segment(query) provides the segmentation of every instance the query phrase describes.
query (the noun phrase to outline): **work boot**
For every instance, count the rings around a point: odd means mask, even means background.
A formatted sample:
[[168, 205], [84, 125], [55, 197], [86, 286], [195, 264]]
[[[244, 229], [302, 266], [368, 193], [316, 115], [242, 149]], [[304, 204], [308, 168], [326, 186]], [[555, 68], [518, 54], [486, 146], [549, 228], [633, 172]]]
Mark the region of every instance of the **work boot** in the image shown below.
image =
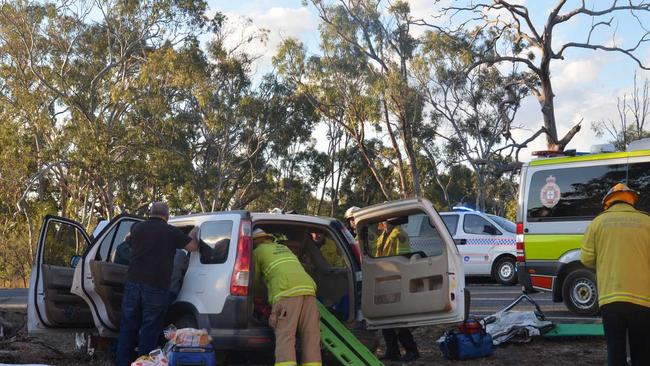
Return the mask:
[[401, 357], [400, 361], [405, 362], [412, 362], [418, 359], [419, 357], [419, 353], [415, 351], [407, 351], [403, 357]]
[[400, 361], [401, 357], [400, 353], [399, 351], [395, 352], [390, 351], [386, 351], [383, 355], [379, 357], [379, 360], [399, 361]]

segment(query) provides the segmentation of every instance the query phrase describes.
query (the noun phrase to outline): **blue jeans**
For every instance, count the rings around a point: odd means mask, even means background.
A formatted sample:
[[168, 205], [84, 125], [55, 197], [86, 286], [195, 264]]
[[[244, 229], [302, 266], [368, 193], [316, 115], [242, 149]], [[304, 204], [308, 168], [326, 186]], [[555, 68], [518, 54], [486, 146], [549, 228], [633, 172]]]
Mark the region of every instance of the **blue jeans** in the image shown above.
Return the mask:
[[135, 358], [134, 349], [137, 337], [138, 343], [138, 356], [145, 355], [157, 348], [169, 301], [169, 291], [146, 285], [126, 281], [122, 302], [122, 316], [120, 326], [120, 333], [118, 342], [116, 362], [118, 366], [128, 366]]

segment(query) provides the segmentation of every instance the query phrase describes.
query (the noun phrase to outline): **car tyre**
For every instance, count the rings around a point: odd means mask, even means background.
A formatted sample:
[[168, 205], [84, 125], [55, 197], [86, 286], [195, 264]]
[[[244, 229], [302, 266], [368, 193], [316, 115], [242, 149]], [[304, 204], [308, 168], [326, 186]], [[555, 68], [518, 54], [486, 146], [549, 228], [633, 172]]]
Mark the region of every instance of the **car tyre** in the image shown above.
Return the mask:
[[563, 300], [568, 309], [578, 315], [593, 316], [599, 313], [598, 301], [598, 297], [595, 274], [591, 271], [587, 269], [582, 268], [570, 272], [565, 279], [562, 285], [562, 290]]
[[517, 283], [516, 264], [514, 258], [507, 256], [498, 259], [494, 266], [493, 273], [493, 278], [500, 284], [504, 285], [509, 286], [513, 285]]

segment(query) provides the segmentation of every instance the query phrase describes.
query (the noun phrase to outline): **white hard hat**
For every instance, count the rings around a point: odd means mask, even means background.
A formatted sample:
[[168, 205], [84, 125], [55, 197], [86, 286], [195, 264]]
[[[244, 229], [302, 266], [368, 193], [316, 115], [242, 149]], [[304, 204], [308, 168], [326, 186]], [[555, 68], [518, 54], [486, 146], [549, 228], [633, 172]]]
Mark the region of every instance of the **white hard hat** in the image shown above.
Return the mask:
[[270, 234], [266, 232], [262, 229], [260, 228], [256, 228], [253, 232], [252, 238], [255, 240], [255, 239], [259, 239], [265, 237], [273, 238], [273, 235]]
[[348, 220], [347, 219], [351, 218], [354, 213], [360, 210], [360, 208], [356, 206], [352, 206], [345, 211], [344, 218], [344, 219]]
[[269, 213], [276, 214], [282, 214], [285, 212], [281, 209], [276, 207], [276, 208], [271, 209], [269, 212]]

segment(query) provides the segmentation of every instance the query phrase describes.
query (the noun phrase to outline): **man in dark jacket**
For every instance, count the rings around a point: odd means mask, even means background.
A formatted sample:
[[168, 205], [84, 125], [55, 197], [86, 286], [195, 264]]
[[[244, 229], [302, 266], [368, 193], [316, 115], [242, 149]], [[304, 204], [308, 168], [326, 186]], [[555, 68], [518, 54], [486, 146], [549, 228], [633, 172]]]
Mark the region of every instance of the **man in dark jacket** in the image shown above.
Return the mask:
[[167, 224], [169, 217], [169, 209], [167, 204], [163, 202], [154, 202], [151, 207], [148, 220], [135, 224], [131, 229], [131, 259], [127, 275], [122, 302], [122, 315], [117, 353], [117, 366], [128, 366], [134, 359], [134, 347], [138, 336], [138, 355], [145, 355], [156, 348], [157, 342], [162, 331], [163, 323], [170, 297], [169, 293], [174, 257], [177, 249], [184, 249], [188, 251], [196, 251], [198, 247], [196, 235], [197, 229], [193, 229], [188, 236], [179, 229]]

